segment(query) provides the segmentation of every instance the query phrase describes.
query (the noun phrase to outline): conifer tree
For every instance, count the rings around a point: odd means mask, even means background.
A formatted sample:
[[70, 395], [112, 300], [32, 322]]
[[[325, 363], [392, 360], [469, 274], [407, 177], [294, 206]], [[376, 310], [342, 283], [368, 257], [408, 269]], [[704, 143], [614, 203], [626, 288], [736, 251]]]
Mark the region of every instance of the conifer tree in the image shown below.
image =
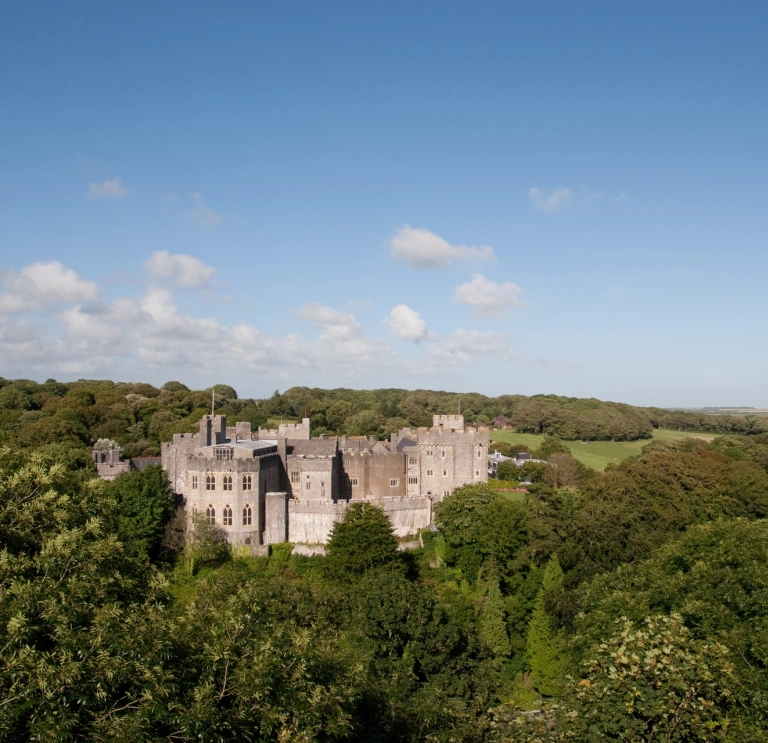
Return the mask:
[[545, 569], [541, 588], [536, 598], [528, 630], [526, 653], [527, 662], [531, 672], [530, 679], [533, 686], [542, 694], [553, 695], [559, 692], [567, 666], [564, 642], [561, 631], [554, 629], [552, 618], [546, 608], [545, 601], [546, 593], [561, 586], [563, 582], [563, 573], [555, 554], [550, 559]]
[[502, 656], [508, 656], [512, 650], [506, 628], [506, 617], [505, 604], [497, 580], [489, 584], [479, 623], [480, 635], [487, 646], [496, 654]]

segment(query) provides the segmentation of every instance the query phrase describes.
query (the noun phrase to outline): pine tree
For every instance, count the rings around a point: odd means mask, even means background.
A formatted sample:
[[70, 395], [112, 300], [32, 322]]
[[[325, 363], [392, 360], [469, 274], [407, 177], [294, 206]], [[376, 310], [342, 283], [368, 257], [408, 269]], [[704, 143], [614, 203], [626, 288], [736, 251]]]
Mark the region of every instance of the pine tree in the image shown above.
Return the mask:
[[496, 654], [502, 656], [508, 656], [512, 650], [506, 628], [506, 617], [505, 604], [497, 581], [490, 583], [479, 622], [480, 635], [487, 646]]
[[541, 588], [536, 598], [528, 630], [526, 653], [527, 662], [531, 672], [530, 679], [533, 686], [542, 694], [553, 695], [560, 689], [567, 666], [564, 641], [561, 632], [553, 628], [553, 621], [545, 605], [545, 596], [547, 592], [562, 586], [563, 580], [563, 573], [556, 556], [552, 555], [546, 567]]

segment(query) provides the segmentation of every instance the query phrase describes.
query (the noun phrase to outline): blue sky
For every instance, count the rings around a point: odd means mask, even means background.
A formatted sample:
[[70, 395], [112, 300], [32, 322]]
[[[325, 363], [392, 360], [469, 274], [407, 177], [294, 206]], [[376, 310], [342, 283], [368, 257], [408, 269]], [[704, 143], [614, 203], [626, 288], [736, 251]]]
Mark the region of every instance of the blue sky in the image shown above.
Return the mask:
[[768, 405], [766, 322], [768, 107], [768, 5], [748, 2], [615, 2], [66, 3], [4, 2], [0, 10], [0, 281], [0, 376], [73, 379], [81, 377], [233, 385], [242, 396], [261, 396], [293, 385], [430, 388], [498, 394], [542, 392], [662, 405]]

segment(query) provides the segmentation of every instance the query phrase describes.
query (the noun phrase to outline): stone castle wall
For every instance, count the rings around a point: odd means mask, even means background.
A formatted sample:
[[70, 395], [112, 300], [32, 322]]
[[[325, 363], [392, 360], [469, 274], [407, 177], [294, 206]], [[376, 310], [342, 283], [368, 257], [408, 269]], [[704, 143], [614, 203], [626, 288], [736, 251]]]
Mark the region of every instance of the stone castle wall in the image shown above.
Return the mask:
[[[162, 462], [176, 493], [183, 497], [190, 517], [214, 509], [216, 525], [221, 525], [231, 543], [256, 547], [286, 541], [317, 545], [326, 542], [335, 522], [342, 518], [350, 502], [364, 500], [385, 510], [398, 537], [409, 536], [432, 523], [432, 505], [461, 484], [487, 481], [488, 430], [464, 429], [463, 416], [434, 416], [433, 428], [399, 432], [389, 443], [363, 438], [309, 438], [309, 418], [298, 424], [283, 424], [277, 430], [261, 429], [253, 436], [248, 423], [227, 427], [224, 416], [204, 416], [197, 434], [178, 434], [162, 446]], [[232, 477], [232, 489], [223, 490], [223, 476]], [[213, 489], [206, 490], [206, 476], [216, 476]], [[245, 523], [244, 510], [250, 507], [252, 523]], [[243, 484], [243, 475], [251, 475], [250, 491]], [[397, 450], [404, 437], [414, 443]], [[221, 519], [232, 510], [232, 524]], [[224, 454], [218, 446], [228, 448]]]
[[295, 424], [279, 424], [278, 429], [268, 429], [260, 427], [254, 437], [261, 440], [283, 439], [306, 440], [310, 439], [310, 418], [303, 418], [301, 423]]

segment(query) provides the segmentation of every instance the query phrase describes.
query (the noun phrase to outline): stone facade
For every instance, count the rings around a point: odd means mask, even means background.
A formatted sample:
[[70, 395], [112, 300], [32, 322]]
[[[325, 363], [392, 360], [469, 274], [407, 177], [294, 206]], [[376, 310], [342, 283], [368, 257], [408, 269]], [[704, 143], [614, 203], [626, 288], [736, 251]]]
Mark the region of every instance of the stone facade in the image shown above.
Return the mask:
[[92, 458], [96, 466], [99, 477], [107, 481], [111, 481], [121, 474], [142, 470], [146, 467], [152, 465], [161, 465], [161, 457], [143, 457], [126, 460], [121, 460], [122, 450], [119, 448], [104, 450], [94, 450], [92, 453]]
[[465, 428], [463, 416], [435, 416], [433, 428], [404, 429], [385, 441], [360, 437], [309, 437], [309, 418], [298, 424], [281, 424], [279, 429], [261, 429], [253, 434], [247, 422], [228, 427], [224, 416], [204, 416], [198, 434], [178, 434], [162, 446], [162, 464], [190, 519], [198, 513], [222, 528], [231, 544], [255, 546], [287, 541], [300, 544], [325, 544], [336, 521], [342, 519], [350, 502], [365, 500], [385, 510], [398, 537], [411, 535], [432, 523], [432, 506], [459, 485], [487, 481], [488, 432]]

